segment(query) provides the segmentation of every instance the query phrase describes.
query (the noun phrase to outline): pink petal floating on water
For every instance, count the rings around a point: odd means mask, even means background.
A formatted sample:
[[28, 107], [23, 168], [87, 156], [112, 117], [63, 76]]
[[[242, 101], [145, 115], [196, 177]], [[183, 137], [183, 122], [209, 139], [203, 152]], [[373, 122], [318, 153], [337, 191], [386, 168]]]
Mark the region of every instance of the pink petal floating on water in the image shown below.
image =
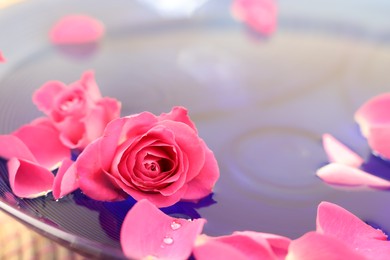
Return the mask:
[[79, 187], [76, 174], [75, 165], [73, 161], [67, 158], [65, 159], [64, 159], [55, 177], [53, 187], [53, 197], [56, 199], [62, 198], [64, 196], [74, 191]]
[[314, 232], [310, 232], [297, 239], [291, 242], [286, 260], [331, 260], [343, 260], [348, 259], [361, 260], [366, 259], [365, 257], [356, 252], [345, 243], [345, 242], [330, 236], [325, 235]]
[[[248, 256], [238, 250], [230, 245], [211, 238], [205, 235], [200, 235], [197, 240], [197, 244], [193, 250], [194, 257], [198, 260], [208, 259], [225, 260], [244, 260], [248, 259]], [[254, 243], [249, 238], [245, 238], [251, 242], [248, 247]]]
[[353, 214], [339, 206], [328, 202], [323, 202], [318, 206], [317, 219], [317, 232], [335, 238], [348, 244], [348, 246], [360, 254], [366, 257], [366, 259], [387, 259], [390, 255], [390, 241], [387, 241], [387, 237], [381, 230], [373, 228], [365, 223]]
[[52, 188], [54, 179], [54, 175], [50, 171], [43, 167], [33, 162], [27, 160], [19, 159], [14, 157], [9, 159], [7, 163], [9, 178], [10, 185], [13, 192], [16, 196], [23, 198], [33, 198], [38, 197], [44, 195], [49, 192]]
[[40, 124], [33, 124], [25, 125], [20, 128], [11, 134], [20, 139], [28, 148], [32, 153], [40, 165], [50, 170], [53, 170], [57, 168], [59, 163], [64, 159], [62, 158], [70, 157], [70, 149], [63, 145], [59, 138], [59, 132], [52, 126], [47, 125], [44, 121]]
[[[335, 204], [327, 202], [321, 202], [318, 207], [317, 214], [316, 225], [317, 223], [317, 232], [328, 235], [334, 236], [344, 241], [348, 241], [348, 243], [357, 243], [364, 239], [369, 239], [386, 240], [387, 236], [380, 230], [376, 229], [365, 223], [355, 215], [343, 208]], [[390, 241], [389, 244], [390, 247]]]
[[385, 93], [372, 98], [362, 105], [356, 112], [354, 116], [356, 121], [361, 125], [363, 134], [366, 134], [366, 126], [370, 127], [372, 125], [386, 125], [390, 124], [390, 115], [388, 112], [390, 108], [390, 93]]
[[334, 163], [338, 163], [348, 165], [354, 167], [360, 167], [364, 161], [363, 158], [351, 150], [331, 135], [329, 134], [324, 134], [322, 138], [323, 144], [324, 149], [328, 157], [330, 162]]
[[0, 63], [5, 63], [6, 61], [6, 60], [1, 51], [0, 52]]
[[368, 143], [374, 154], [376, 154], [386, 159], [390, 159], [390, 124], [388, 125], [378, 126], [378, 125], [370, 127], [369, 130], [367, 138], [368, 142]]
[[275, 0], [234, 0], [234, 1], [231, 7], [232, 13], [234, 17], [248, 25], [251, 28], [258, 32], [266, 35], [270, 35], [275, 31], [277, 22], [277, 6]]
[[342, 185], [353, 186], [366, 186], [386, 189], [390, 188], [390, 181], [388, 181], [359, 169], [346, 165], [335, 163], [331, 163], [317, 170], [316, 175], [326, 182], [330, 184]]
[[274, 234], [257, 232], [251, 231], [246, 231], [242, 232], [235, 232], [232, 234], [242, 234], [250, 237], [254, 239], [255, 240], [261, 240], [265, 239], [271, 248], [272, 252], [275, 254], [278, 259], [283, 259], [286, 257], [291, 240], [289, 238]]
[[246, 231], [242, 232], [234, 232], [232, 235], [216, 237], [211, 237], [203, 235], [198, 238], [197, 243], [193, 251], [195, 258], [200, 260], [205, 259], [284, 259], [287, 253], [290, 241], [288, 238], [276, 235], [251, 231]]
[[150, 202], [146, 200], [139, 200], [133, 207], [126, 216], [122, 226], [120, 240], [123, 252], [129, 259], [152, 259], [156, 258], [161, 259], [173, 259], [171, 260], [187, 259], [190, 255], [197, 236], [201, 233], [203, 226], [206, 221], [205, 219], [196, 219], [192, 221], [188, 221], [184, 219], [177, 219], [170, 217], [162, 212]]
[[50, 40], [55, 44], [81, 44], [95, 42], [100, 39], [103, 35], [105, 30], [102, 23], [96, 19], [86, 15], [68, 15], [59, 20], [52, 28], [49, 34]]
[[368, 139], [368, 142], [372, 150], [382, 156], [389, 159], [390, 157], [390, 145], [388, 145], [390, 136], [390, 113], [388, 113], [390, 106], [390, 93], [386, 93], [377, 96], [369, 100], [360, 107], [355, 114], [355, 120], [359, 125], [361, 129], [362, 134]]

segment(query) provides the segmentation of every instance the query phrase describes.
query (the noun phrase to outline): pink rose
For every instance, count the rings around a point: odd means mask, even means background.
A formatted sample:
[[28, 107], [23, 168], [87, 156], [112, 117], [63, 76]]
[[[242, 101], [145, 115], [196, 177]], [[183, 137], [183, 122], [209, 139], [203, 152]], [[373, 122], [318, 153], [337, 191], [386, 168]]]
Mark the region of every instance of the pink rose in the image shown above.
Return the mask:
[[147, 199], [159, 207], [163, 207], [172, 205], [180, 200], [198, 200], [210, 193], [219, 176], [219, 169], [215, 158], [212, 152], [198, 135], [197, 130], [187, 114], [186, 108], [176, 107], [169, 113], [156, 116], [148, 112], [138, 114], [114, 120], [105, 128], [104, 135], [88, 146], [80, 155], [76, 162], [76, 166], [80, 187], [84, 193], [94, 199], [110, 201], [123, 199], [130, 195], [136, 200]]
[[41, 111], [42, 111], [48, 116], [55, 126], [60, 132], [60, 138], [64, 145], [72, 149], [83, 149], [92, 141], [101, 136], [105, 127], [110, 121], [119, 117], [120, 113], [120, 102], [114, 99], [106, 97], [102, 98], [101, 94], [95, 81], [93, 72], [88, 71], [83, 74], [81, 79], [67, 86], [63, 82], [53, 81], [48, 82], [35, 92], [33, 96], [33, 101]]

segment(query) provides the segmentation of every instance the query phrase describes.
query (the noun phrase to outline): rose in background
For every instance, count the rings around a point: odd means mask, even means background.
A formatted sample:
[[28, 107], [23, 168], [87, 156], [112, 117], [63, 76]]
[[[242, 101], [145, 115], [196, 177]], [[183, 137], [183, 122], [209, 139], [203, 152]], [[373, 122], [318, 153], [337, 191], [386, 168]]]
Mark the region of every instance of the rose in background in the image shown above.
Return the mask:
[[174, 107], [171, 112], [157, 116], [146, 112], [114, 120], [106, 128], [103, 135], [94, 142], [87, 146], [85, 150], [81, 153], [76, 162], [76, 173], [81, 190], [88, 196], [97, 200], [112, 201], [126, 199], [129, 195], [136, 200], [147, 199], [158, 207], [164, 207], [172, 205], [181, 200], [196, 201], [208, 195], [219, 177], [219, 168], [213, 153], [199, 136], [196, 128], [188, 116], [185, 107]]
[[40, 110], [45, 113], [50, 120], [60, 133], [60, 139], [64, 145], [72, 149], [82, 150], [91, 142], [102, 135], [104, 129], [107, 124], [120, 116], [121, 103], [115, 99], [102, 96], [95, 80], [93, 71], [87, 71], [82, 75], [81, 79], [67, 86], [63, 83], [58, 81], [50, 81], [46, 83], [33, 94], [33, 101]]

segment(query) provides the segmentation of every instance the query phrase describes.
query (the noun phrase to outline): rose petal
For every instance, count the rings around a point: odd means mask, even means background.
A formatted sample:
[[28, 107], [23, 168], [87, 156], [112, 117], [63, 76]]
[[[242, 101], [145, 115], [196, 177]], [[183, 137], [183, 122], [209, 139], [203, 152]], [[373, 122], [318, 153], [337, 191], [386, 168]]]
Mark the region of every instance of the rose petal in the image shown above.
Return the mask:
[[277, 6], [275, 0], [235, 0], [231, 6], [231, 10], [233, 15], [236, 19], [245, 23], [251, 28], [256, 31], [262, 34], [269, 35], [273, 33], [276, 29], [277, 17]]
[[376, 154], [384, 158], [389, 159], [390, 159], [390, 147], [388, 144], [388, 140], [390, 140], [390, 123], [389, 125], [381, 126], [370, 127], [368, 133], [367, 137], [368, 143], [374, 154]]
[[33, 162], [37, 162], [34, 156], [29, 149], [18, 137], [11, 135], [0, 135], [0, 157], [7, 159], [14, 157], [21, 159], [28, 160]]
[[102, 23], [96, 19], [86, 15], [69, 15], [60, 19], [52, 28], [49, 34], [50, 39], [53, 44], [80, 44], [94, 42], [98, 40], [103, 36], [104, 32], [104, 27]]
[[64, 146], [60, 140], [59, 136], [59, 132], [52, 127], [42, 124], [38, 125], [25, 125], [20, 128], [11, 134], [20, 139], [29, 149], [33, 154], [39, 164], [44, 167], [50, 170], [53, 170], [57, 168], [59, 163], [65, 158], [70, 156], [70, 149]]
[[67, 86], [63, 83], [58, 81], [49, 81], [43, 85], [36, 91], [34, 93], [32, 97], [33, 102], [38, 108], [40, 110], [46, 114], [46, 116], [50, 114], [54, 105], [55, 99], [66, 87]]
[[101, 141], [101, 158], [102, 168], [106, 170], [110, 168], [113, 158], [114, 160], [115, 153], [117, 146], [121, 144], [125, 141], [131, 141], [131, 139], [143, 134], [149, 129], [151, 125], [155, 124], [157, 121], [156, 117], [153, 114], [146, 112], [132, 116], [116, 119], [110, 122], [107, 126], [104, 132], [103, 137]]
[[142, 200], [135, 204], [124, 219], [121, 230], [120, 240], [123, 252], [128, 258], [135, 259], [144, 259], [148, 257], [156, 257], [162, 259], [187, 259], [190, 255], [197, 236], [201, 233], [204, 223], [207, 221], [203, 219], [196, 219], [192, 221], [188, 221], [183, 219], [177, 219], [167, 216], [156, 208], [153, 204], [146, 200]]
[[6, 60], [2, 52], [0, 50], [0, 63], [5, 63], [6, 61]]
[[78, 119], [76, 117], [76, 119], [72, 117], [67, 117], [59, 124], [56, 125], [61, 129], [60, 138], [61, 142], [67, 147], [71, 149], [79, 149], [81, 150], [85, 148], [85, 147], [88, 143], [85, 137], [86, 134], [85, 129], [86, 128], [85, 124]]
[[390, 124], [390, 116], [388, 112], [390, 108], [390, 93], [385, 93], [372, 98], [365, 103], [356, 111], [355, 115], [355, 119], [360, 125], [362, 131], [365, 136], [367, 135], [367, 129], [373, 126], [381, 126]]
[[244, 235], [250, 237], [256, 241], [265, 239], [269, 245], [271, 247], [272, 251], [278, 259], [285, 259], [286, 255], [287, 255], [289, 246], [291, 241], [289, 238], [281, 236], [275, 234], [265, 233], [250, 231], [245, 231], [241, 232], [235, 232], [232, 234], [239, 234]]
[[186, 124], [179, 122], [165, 120], [158, 123], [169, 129], [174, 133], [175, 137], [175, 141], [184, 155], [188, 156], [188, 167], [186, 179], [190, 181], [196, 177], [200, 172], [203, 168], [205, 161], [205, 151], [206, 147], [203, 141], [199, 137], [195, 131]]
[[214, 186], [218, 179], [220, 174], [218, 164], [214, 155], [212, 151], [206, 147], [205, 152], [205, 163], [202, 170], [200, 172], [193, 180], [188, 183], [188, 187], [186, 192], [183, 197], [184, 200], [197, 200], [202, 198], [206, 196], [211, 193]]
[[322, 137], [323, 145], [325, 151], [328, 157], [330, 162], [338, 163], [348, 165], [356, 168], [361, 166], [364, 161], [363, 158], [351, 150], [332, 136], [332, 135], [328, 134], [324, 134]]
[[13, 192], [16, 196], [23, 198], [33, 198], [41, 196], [47, 194], [52, 188], [54, 179], [54, 175], [48, 170], [33, 162], [13, 157], [7, 163], [9, 178], [10, 185]]
[[105, 172], [101, 167], [99, 150], [100, 152], [100, 139], [97, 140], [88, 145], [85, 149], [79, 156], [76, 162], [76, 173], [79, 179], [79, 185], [82, 191], [88, 196], [96, 200], [111, 201], [124, 199], [126, 197], [112, 182], [112, 180]]
[[331, 163], [317, 170], [317, 176], [326, 182], [330, 184], [346, 185], [351, 186], [366, 186], [378, 188], [383, 188], [385, 189], [390, 188], [390, 181], [381, 178], [356, 168], [349, 166], [335, 163]]
[[197, 134], [198, 132], [195, 125], [188, 115], [188, 112], [186, 108], [182, 107], [173, 107], [171, 111], [168, 113], [163, 113], [158, 117], [159, 119], [159, 121], [168, 120], [185, 123], [186, 124], [192, 128]]
[[89, 114], [85, 117], [83, 121], [85, 125], [85, 145], [96, 139], [102, 135], [107, 124], [111, 121], [119, 117], [121, 107], [120, 102], [114, 99], [108, 98], [104, 98], [99, 101], [96, 106], [93, 107]]
[[[386, 240], [387, 236], [383, 232], [368, 225], [361, 220], [352, 213], [337, 205], [332, 203], [327, 202], [323, 202], [319, 204], [317, 214], [317, 232], [324, 234], [333, 236], [338, 238], [349, 243], [353, 244], [354, 247], [359, 247], [359, 242], [363, 239], [371, 239]], [[388, 244], [390, 249], [390, 241]]]
[[386, 93], [377, 96], [369, 100], [360, 107], [355, 114], [355, 120], [359, 125], [362, 133], [368, 140], [370, 146], [373, 151], [386, 158], [390, 158], [390, 150], [387, 144], [387, 141], [390, 136], [390, 116], [388, 112], [390, 108], [390, 93]]
[[355, 250], [366, 257], [366, 259], [388, 259], [390, 252], [390, 241], [387, 241], [387, 237], [381, 230], [373, 228], [348, 211], [337, 205], [327, 202], [323, 202], [318, 206], [317, 219], [317, 232], [329, 236], [336, 238], [347, 243], [349, 247]]
[[204, 236], [199, 243], [199, 239], [196, 246], [193, 251], [196, 259], [236, 259], [231, 256], [237, 257], [240, 259], [275, 259], [277, 258], [270, 245], [266, 239], [259, 234], [255, 237], [254, 233], [236, 232], [231, 235], [218, 237], [210, 237]]
[[91, 70], [90, 70], [83, 73], [79, 82], [87, 93], [89, 98], [90, 98], [95, 102], [99, 102], [102, 97], [100, 90], [96, 82], [94, 72]]
[[297, 239], [291, 242], [286, 260], [299, 260], [303, 259], [308, 260], [330, 260], [328, 259], [337, 260], [353, 259], [355, 260], [366, 259], [364, 256], [359, 254], [359, 252], [355, 251], [351, 248], [343, 241], [330, 236], [321, 234], [314, 232], [310, 232]]
[[205, 235], [202, 235], [197, 238], [196, 245], [193, 250], [194, 257], [198, 260], [206, 260], [210, 259], [221, 260], [247, 260], [248, 256], [244, 253], [231, 246], [230, 244], [224, 243], [214, 239], [211, 239]]
[[76, 173], [76, 169], [75, 165], [76, 165], [73, 161], [67, 158], [65, 159], [64, 159], [55, 177], [53, 187], [53, 197], [56, 199], [62, 198], [64, 196], [74, 191], [79, 187], [77, 178]]
[[174, 193], [168, 196], [164, 196], [163, 194], [157, 192], [155, 193], [149, 193], [140, 191], [132, 188], [126, 185], [122, 182], [118, 181], [117, 184], [120, 187], [127, 193], [131, 195], [134, 199], [138, 201], [143, 199], [147, 199], [159, 208], [166, 207], [170, 206], [180, 201], [187, 189], [187, 184], [186, 184]]

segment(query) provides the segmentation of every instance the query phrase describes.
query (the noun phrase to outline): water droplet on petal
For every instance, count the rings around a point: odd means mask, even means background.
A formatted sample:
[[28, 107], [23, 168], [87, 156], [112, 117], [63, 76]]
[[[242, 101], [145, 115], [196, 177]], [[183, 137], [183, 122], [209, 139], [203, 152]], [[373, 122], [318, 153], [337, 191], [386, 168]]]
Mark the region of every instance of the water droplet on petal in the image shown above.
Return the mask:
[[173, 221], [171, 224], [172, 231], [173, 230], [177, 230], [181, 227], [181, 223], [180, 223], [177, 221]]
[[173, 238], [169, 237], [165, 237], [163, 240], [164, 244], [168, 245], [172, 245], [174, 241]]

